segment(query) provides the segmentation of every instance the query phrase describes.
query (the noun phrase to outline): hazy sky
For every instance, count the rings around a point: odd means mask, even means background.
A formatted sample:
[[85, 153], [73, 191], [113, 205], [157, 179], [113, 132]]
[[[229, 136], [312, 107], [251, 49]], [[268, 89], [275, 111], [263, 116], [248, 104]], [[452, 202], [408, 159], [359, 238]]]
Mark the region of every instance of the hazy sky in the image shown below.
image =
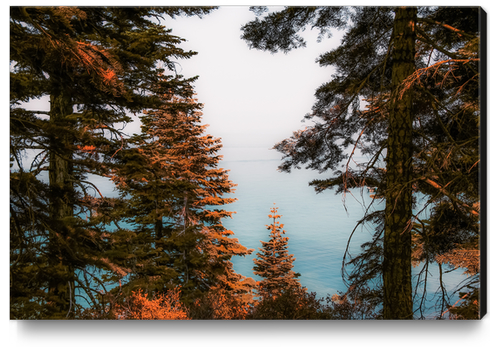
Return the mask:
[[[303, 34], [307, 41], [307, 47], [294, 50], [286, 54], [281, 52], [274, 54], [249, 48], [246, 42], [240, 38], [242, 34], [241, 27], [255, 18], [254, 13], [249, 10], [249, 6], [233, 6], [221, 6], [221, 7], [201, 19], [196, 17], [186, 18], [177, 18], [166, 23], [175, 35], [186, 39], [183, 48], [199, 52], [196, 56], [181, 63], [180, 73], [187, 77], [199, 75], [195, 88], [198, 100], [204, 104], [203, 123], [209, 124], [208, 133], [222, 139], [223, 148], [220, 154], [227, 160], [280, 158], [282, 154], [271, 149], [274, 144], [292, 135], [292, 132], [304, 127], [303, 116], [310, 111], [315, 101], [314, 93], [321, 84], [328, 81], [333, 71], [331, 68], [320, 67], [315, 61], [318, 56], [340, 44], [341, 34], [337, 33], [330, 38], [325, 37], [319, 44], [317, 41], [318, 31], [307, 30]], [[280, 7], [272, 7], [270, 12]]]
[[181, 73], [187, 77], [196, 75], [200, 76], [195, 85], [198, 100], [205, 104], [203, 112], [203, 122], [210, 125], [208, 129], [210, 134], [222, 138], [224, 147], [271, 147], [275, 143], [291, 135], [292, 131], [296, 130], [305, 125], [301, 121], [304, 115], [309, 112], [315, 100], [314, 95], [316, 88], [329, 79], [333, 70], [321, 67], [314, 61], [320, 54], [338, 45], [340, 35], [317, 43], [317, 31], [304, 31], [308, 41], [307, 48], [298, 49], [286, 54], [281, 53], [273, 54], [249, 48], [246, 42], [241, 39], [241, 26], [256, 17], [247, 6], [224, 6], [202, 18], [178, 18], [165, 23], [172, 29], [174, 34], [188, 40], [182, 47], [196, 51], [198, 55], [181, 63]]

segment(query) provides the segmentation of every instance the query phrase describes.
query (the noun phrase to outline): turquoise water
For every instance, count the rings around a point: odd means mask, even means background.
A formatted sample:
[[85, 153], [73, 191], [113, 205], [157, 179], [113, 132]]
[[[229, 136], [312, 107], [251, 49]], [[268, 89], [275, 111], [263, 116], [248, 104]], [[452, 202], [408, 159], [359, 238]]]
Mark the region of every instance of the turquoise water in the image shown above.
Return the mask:
[[[265, 227], [272, 222], [268, 217], [271, 207], [277, 207], [289, 241], [289, 252], [295, 256], [294, 271], [299, 272], [301, 284], [321, 296], [347, 290], [341, 278], [342, 260], [348, 239], [357, 222], [363, 215], [361, 191], [353, 192], [354, 196], [345, 195], [345, 203], [342, 195], [336, 195], [331, 190], [318, 194], [307, 184], [314, 178], [327, 177], [308, 170], [294, 170], [290, 173], [279, 172], [277, 168], [280, 163], [280, 156], [265, 149], [250, 149], [243, 155], [245, 150], [236, 149], [235, 155], [225, 156], [222, 167], [229, 170], [229, 177], [237, 186], [234, 195], [238, 200], [229, 206], [229, 210], [237, 211], [233, 218], [224, 222], [225, 227], [233, 231], [242, 245], [255, 250], [253, 254], [245, 257], [235, 257], [233, 261], [236, 272], [258, 279], [253, 273], [253, 261], [262, 241], [268, 241], [269, 232]], [[370, 239], [372, 235], [371, 230], [364, 228], [356, 234], [351, 250], [356, 254], [360, 244]], [[369, 201], [369, 193], [365, 191], [364, 198]], [[251, 159], [252, 152], [260, 159]], [[227, 160], [228, 156], [237, 160]]]

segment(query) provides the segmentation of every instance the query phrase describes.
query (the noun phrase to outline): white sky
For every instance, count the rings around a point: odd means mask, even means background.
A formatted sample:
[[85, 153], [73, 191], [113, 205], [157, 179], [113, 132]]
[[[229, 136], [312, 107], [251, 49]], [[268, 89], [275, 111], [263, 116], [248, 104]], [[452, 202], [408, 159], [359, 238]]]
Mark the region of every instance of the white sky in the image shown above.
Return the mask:
[[182, 74], [187, 77], [196, 75], [200, 76], [195, 85], [198, 100], [205, 104], [203, 112], [203, 122], [210, 125], [208, 130], [210, 134], [222, 138], [224, 147], [271, 147], [275, 143], [291, 135], [292, 131], [305, 125], [301, 121], [314, 103], [314, 92], [322, 83], [328, 80], [333, 70], [319, 67], [314, 61], [320, 54], [338, 45], [340, 36], [324, 40], [321, 44], [316, 43], [317, 32], [304, 32], [309, 38], [307, 48], [295, 50], [287, 54], [279, 53], [273, 55], [268, 52], [249, 49], [246, 42], [240, 39], [242, 25], [254, 19], [254, 14], [248, 10], [248, 6], [230, 6], [221, 8], [202, 18], [181, 18], [167, 23], [175, 35], [185, 38], [187, 42], [181, 47], [197, 51], [198, 55], [182, 63]]

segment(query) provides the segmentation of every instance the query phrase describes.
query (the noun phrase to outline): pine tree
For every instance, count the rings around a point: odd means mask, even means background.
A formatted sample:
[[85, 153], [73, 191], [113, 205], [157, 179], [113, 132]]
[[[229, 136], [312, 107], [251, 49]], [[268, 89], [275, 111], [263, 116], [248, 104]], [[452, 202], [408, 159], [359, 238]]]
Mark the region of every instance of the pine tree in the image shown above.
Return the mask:
[[227, 293], [241, 297], [250, 292], [254, 283], [235, 273], [230, 260], [232, 256], [243, 256], [253, 252], [240, 244], [231, 231], [223, 227], [222, 220], [234, 214], [218, 207], [232, 203], [236, 199], [224, 196], [233, 191], [234, 184], [228, 179], [227, 171], [219, 167], [220, 157], [218, 153], [221, 147], [220, 140], [204, 133], [207, 127], [201, 124], [201, 105], [192, 98], [192, 88], [188, 83], [187, 94], [170, 90], [161, 96], [164, 101], [159, 108], [147, 110], [141, 117], [141, 134], [134, 135], [129, 141], [129, 147], [121, 152], [121, 164], [113, 178], [123, 197], [129, 197], [126, 221], [134, 226], [135, 241], [132, 252], [139, 258], [133, 267], [132, 277], [127, 287], [132, 289], [136, 286], [151, 291], [164, 291], [177, 285], [182, 286], [183, 301], [189, 303], [210, 290], [222, 289]]
[[[284, 155], [281, 169], [286, 172], [302, 166], [322, 172], [334, 169], [334, 177], [310, 182], [318, 192], [336, 187], [338, 193], [365, 186], [377, 187], [376, 197], [386, 199], [386, 211], [366, 210], [366, 215], [358, 224], [375, 223], [376, 231], [372, 241], [365, 244], [361, 253], [349, 262], [354, 268], [347, 276], [354, 288], [360, 288], [365, 284], [384, 287], [385, 318], [407, 319], [411, 317], [410, 268], [410, 234], [423, 241], [424, 261], [435, 262], [435, 244], [457, 247], [451, 239], [463, 241], [458, 247], [478, 247], [479, 233], [479, 125], [479, 54], [481, 8], [418, 7], [414, 16], [413, 9], [398, 9], [387, 7], [287, 7], [283, 10], [262, 16], [267, 8], [255, 8], [258, 18], [242, 27], [243, 37], [252, 47], [273, 52], [289, 50], [307, 45], [299, 32], [309, 26], [320, 30], [320, 38], [331, 29], [346, 29], [341, 46], [319, 56], [318, 61], [321, 66], [334, 66], [336, 71], [331, 80], [317, 89], [315, 106], [305, 118], [315, 123], [274, 146]], [[447, 233], [434, 232], [439, 222], [450, 209], [455, 212], [454, 225]], [[411, 32], [404, 41], [408, 50], [400, 50], [401, 14], [410, 14], [403, 27], [411, 21]], [[368, 161], [354, 168], [352, 158], [356, 152], [368, 157]], [[423, 307], [426, 296], [424, 292], [417, 300], [420, 317], [424, 316]], [[430, 222], [419, 220], [421, 211], [430, 211]], [[423, 205], [419, 214], [412, 213], [411, 202]], [[393, 302], [402, 302], [405, 309], [399, 311], [392, 303], [392, 293], [396, 298]], [[398, 118], [397, 107], [402, 107], [403, 117]], [[403, 55], [414, 57], [403, 62], [399, 58]], [[401, 270], [399, 280], [392, 281]], [[444, 298], [440, 305], [447, 305]], [[425, 265], [422, 271], [429, 271]]]
[[293, 271], [293, 263], [295, 259], [288, 251], [288, 237], [283, 236], [286, 232], [283, 228], [283, 224], [280, 224], [279, 219], [281, 216], [277, 214], [278, 208], [273, 207], [269, 216], [272, 220], [272, 223], [266, 227], [270, 232], [270, 237], [269, 241], [261, 241], [262, 245], [257, 254], [257, 258], [254, 259], [255, 266], [253, 268], [255, 274], [263, 278], [261, 281], [257, 282], [259, 295], [266, 296], [276, 297], [289, 290], [298, 291], [302, 289], [298, 278], [300, 274]]
[[[104, 284], [97, 272], [112, 273], [115, 280], [126, 272], [105, 255], [111, 247], [111, 235], [108, 228], [114, 213], [109, 210], [119, 202], [101, 196], [89, 175], [105, 176], [110, 173], [113, 158], [121, 146], [123, 134], [117, 125], [131, 121], [128, 114], [159, 105], [160, 99], [155, 96], [162, 87], [156, 82], [164, 68], [171, 70], [176, 59], [187, 59], [196, 52], [186, 52], [176, 46], [183, 40], [170, 34], [170, 30], [157, 23], [155, 19], [178, 15], [203, 15], [211, 10], [203, 8], [183, 8], [29, 7], [10, 7], [11, 110], [10, 115], [12, 172], [11, 177], [11, 317], [24, 319], [37, 318], [74, 318], [81, 306], [74, 296], [81, 290], [83, 298], [104, 311], [98, 299], [92, 295], [95, 285]], [[50, 102], [49, 111], [29, 111], [22, 103], [48, 95]], [[48, 177], [41, 176], [45, 171], [49, 172]]]

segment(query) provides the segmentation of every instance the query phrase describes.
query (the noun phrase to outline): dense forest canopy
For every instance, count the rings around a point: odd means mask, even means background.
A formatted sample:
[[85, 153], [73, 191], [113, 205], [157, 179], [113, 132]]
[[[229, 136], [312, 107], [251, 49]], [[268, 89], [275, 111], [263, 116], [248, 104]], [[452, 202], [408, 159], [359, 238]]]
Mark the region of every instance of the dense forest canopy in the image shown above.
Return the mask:
[[[98, 318], [111, 317], [113, 306], [131, 290], [143, 287], [151, 293], [181, 287], [184, 301], [200, 297], [210, 290], [221, 290], [227, 295], [244, 296], [254, 284], [234, 272], [230, 261], [231, 255], [244, 255], [249, 253], [220, 222], [232, 213], [219, 208], [211, 210], [207, 206], [229, 204], [232, 200], [221, 196], [234, 186], [227, 178], [226, 171], [218, 167], [220, 142], [205, 133], [200, 123], [200, 105], [194, 99], [193, 78], [186, 79], [174, 72], [177, 59], [188, 59], [197, 53], [178, 48], [182, 39], [173, 35], [164, 24], [166, 18], [183, 15], [204, 16], [212, 8], [133, 8], [11, 7], [11, 160], [15, 168], [11, 174], [11, 317], [21, 319]], [[114, 180], [121, 193], [119, 198], [105, 198], [90, 180], [89, 175], [103, 176]], [[130, 113], [139, 115], [144, 125], [141, 134], [128, 139], [116, 124], [131, 121]], [[29, 111], [20, 103], [45, 95], [51, 99], [49, 112]], [[48, 180], [43, 180], [41, 173], [48, 171]], [[27, 153], [29, 164], [23, 162]]]
[[[301, 286], [299, 274], [293, 271], [293, 255], [289, 255], [276, 207], [271, 210], [270, 241], [263, 241], [253, 270], [263, 279], [258, 283], [234, 271], [232, 257], [252, 254], [222, 223], [234, 213], [229, 210], [235, 185], [220, 162], [221, 140], [207, 133], [194, 84], [197, 78], [180, 76], [179, 61], [190, 59], [199, 52], [180, 48], [185, 39], [174, 35], [167, 19], [194, 15], [205, 20], [215, 7], [10, 7], [10, 319], [404, 319], [425, 318], [426, 279], [431, 263], [440, 270], [438, 310], [441, 319], [449, 310], [453, 318], [476, 319], [484, 313], [479, 287], [483, 277], [480, 260], [480, 245], [482, 241], [481, 181], [485, 166], [481, 159], [481, 27], [482, 9], [475, 7], [284, 7], [270, 13], [268, 7], [252, 7], [257, 19], [242, 25], [242, 38], [251, 48], [273, 52], [287, 52], [306, 45], [300, 33], [308, 27], [319, 31], [319, 39], [326, 39], [334, 29], [345, 32], [341, 45], [317, 57], [320, 66], [336, 68], [333, 77], [318, 88], [307, 125], [273, 147], [284, 155], [280, 170], [287, 172], [302, 167], [334, 175], [309, 183], [319, 193], [333, 188], [340, 192], [366, 187], [376, 190], [373, 201], [384, 200], [384, 211], [369, 206], [359, 224], [372, 223], [377, 227], [371, 241], [363, 245], [362, 252], [344, 260], [344, 274], [349, 291], [321, 300]], [[460, 289], [461, 305], [452, 308], [444, 283], [443, 267], [464, 268], [469, 276]], [[115, 197], [104, 196], [93, 178], [109, 179], [118, 191]], [[49, 98], [49, 110], [32, 110], [25, 105], [42, 97]], [[136, 118], [142, 123], [139, 133], [125, 135], [123, 126]], [[360, 166], [353, 160], [355, 153], [361, 153], [370, 159]]]

